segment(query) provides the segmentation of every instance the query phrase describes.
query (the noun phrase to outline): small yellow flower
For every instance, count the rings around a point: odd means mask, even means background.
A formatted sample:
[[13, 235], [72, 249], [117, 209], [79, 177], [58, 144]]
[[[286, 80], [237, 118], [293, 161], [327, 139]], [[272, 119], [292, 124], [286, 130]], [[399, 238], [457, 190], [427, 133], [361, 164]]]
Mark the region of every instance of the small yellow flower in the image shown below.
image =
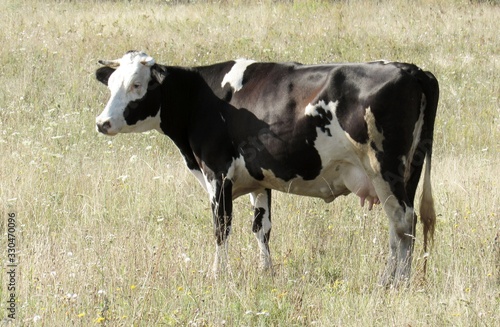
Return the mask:
[[102, 323], [107, 319], [103, 317], [99, 317], [94, 321], [97, 323]]
[[277, 295], [278, 300], [279, 299], [284, 298], [287, 294], [287, 292], [283, 292]]
[[136, 285], [132, 284], [130, 287], [131, 290], [134, 290], [136, 287]]
[[181, 286], [179, 286], [178, 289], [178, 291], [183, 291], [184, 288]]

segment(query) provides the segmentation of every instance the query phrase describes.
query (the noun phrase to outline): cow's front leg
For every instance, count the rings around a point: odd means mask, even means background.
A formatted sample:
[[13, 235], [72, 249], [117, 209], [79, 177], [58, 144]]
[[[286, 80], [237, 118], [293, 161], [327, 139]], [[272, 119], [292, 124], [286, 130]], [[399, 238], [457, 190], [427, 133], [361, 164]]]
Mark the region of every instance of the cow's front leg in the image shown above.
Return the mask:
[[254, 208], [254, 220], [252, 230], [257, 239], [260, 252], [260, 265], [263, 270], [267, 270], [272, 268], [272, 264], [269, 247], [269, 243], [271, 228], [271, 189], [263, 189], [258, 191], [257, 191], [250, 194], [251, 201]]
[[215, 277], [219, 272], [224, 272], [227, 270], [228, 258], [228, 248], [227, 244], [229, 235], [231, 230], [232, 214], [232, 181], [226, 178], [222, 178], [218, 180], [215, 180], [212, 184], [214, 188], [212, 195], [211, 204], [214, 221], [214, 232], [216, 240], [216, 249], [215, 258], [213, 266], [213, 271]]

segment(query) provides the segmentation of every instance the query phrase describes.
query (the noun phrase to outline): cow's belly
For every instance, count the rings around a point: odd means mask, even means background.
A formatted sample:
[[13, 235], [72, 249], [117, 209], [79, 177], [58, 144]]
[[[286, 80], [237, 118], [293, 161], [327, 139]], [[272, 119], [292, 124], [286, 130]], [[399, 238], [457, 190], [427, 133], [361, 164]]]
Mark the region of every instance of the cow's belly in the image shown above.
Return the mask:
[[371, 205], [378, 202], [378, 198], [372, 183], [363, 168], [347, 161], [333, 161], [323, 168], [318, 176], [312, 180], [305, 180], [299, 176], [288, 181], [279, 178], [270, 170], [262, 170], [264, 176], [264, 180], [256, 180], [250, 175], [244, 165], [244, 160], [235, 161], [234, 168], [232, 172], [233, 188], [233, 197], [235, 198], [254, 191], [258, 189], [267, 188], [293, 194], [321, 198], [328, 202], [332, 202], [338, 196], [353, 193], [359, 196], [362, 204], [367, 200]]
[[376, 197], [376, 194], [373, 185], [363, 169], [347, 162], [339, 161], [332, 163], [323, 169], [318, 177], [312, 180], [305, 180], [299, 177], [293, 179], [287, 182], [274, 177], [271, 171], [264, 171], [265, 180], [260, 183], [269, 188], [289, 193], [300, 195], [322, 198], [327, 202], [333, 201], [338, 196], [353, 193], [357, 195], [361, 198]]

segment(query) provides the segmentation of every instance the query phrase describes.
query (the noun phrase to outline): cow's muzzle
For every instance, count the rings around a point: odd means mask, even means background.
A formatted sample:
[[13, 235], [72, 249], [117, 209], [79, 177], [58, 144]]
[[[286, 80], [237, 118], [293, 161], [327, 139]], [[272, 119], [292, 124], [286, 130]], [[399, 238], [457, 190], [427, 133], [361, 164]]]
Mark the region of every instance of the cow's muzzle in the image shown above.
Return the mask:
[[96, 120], [96, 125], [97, 131], [101, 133], [106, 135], [110, 135], [109, 131], [111, 128], [111, 123], [109, 120], [103, 121]]

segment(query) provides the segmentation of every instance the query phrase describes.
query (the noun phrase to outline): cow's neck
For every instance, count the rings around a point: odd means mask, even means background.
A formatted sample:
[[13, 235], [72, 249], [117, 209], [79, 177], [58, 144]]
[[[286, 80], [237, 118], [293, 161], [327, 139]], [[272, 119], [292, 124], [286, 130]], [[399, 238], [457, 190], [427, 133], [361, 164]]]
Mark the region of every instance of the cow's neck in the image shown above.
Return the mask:
[[[172, 139], [181, 152], [185, 159], [189, 169], [194, 169], [199, 170], [199, 161], [195, 158], [199, 158], [200, 153], [203, 146], [203, 139], [209, 139], [210, 130], [214, 130], [215, 125], [221, 124], [222, 120], [219, 112], [221, 105], [227, 105], [217, 97], [206, 83], [199, 73], [189, 68], [171, 67], [166, 67], [167, 75], [162, 85], [163, 91], [161, 111], [160, 115], [161, 119], [160, 127], [163, 132]], [[193, 141], [193, 137], [201, 137], [202, 139]]]

